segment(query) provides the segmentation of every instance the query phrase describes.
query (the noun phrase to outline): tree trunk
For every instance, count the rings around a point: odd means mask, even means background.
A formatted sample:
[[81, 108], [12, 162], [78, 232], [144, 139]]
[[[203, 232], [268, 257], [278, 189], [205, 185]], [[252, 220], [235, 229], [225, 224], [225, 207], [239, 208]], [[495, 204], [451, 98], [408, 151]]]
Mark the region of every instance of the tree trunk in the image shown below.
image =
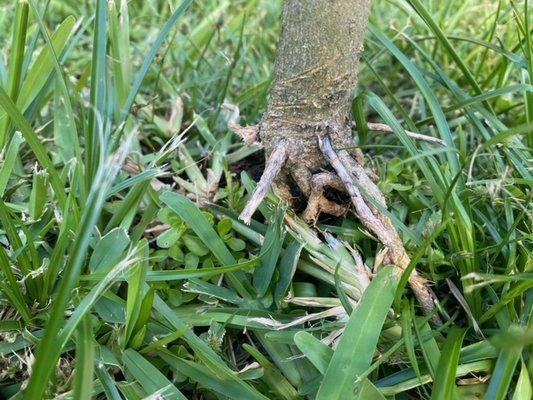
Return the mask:
[[[326, 126], [334, 133], [332, 138], [334, 146], [338, 147], [351, 145], [350, 111], [353, 91], [357, 83], [357, 70], [363, 46], [364, 32], [370, 9], [370, 0], [286, 0], [284, 4], [281, 36], [278, 47], [274, 84], [271, 90], [268, 108], [261, 124], [261, 138], [268, 156], [281, 143], [289, 148], [284, 172], [294, 175], [302, 172], [304, 167], [314, 172], [327, 164], [318, 144], [317, 136], [326, 133]], [[296, 176], [297, 183], [303, 177]]]
[[[364, 33], [370, 10], [370, 0], [284, 0], [281, 37], [279, 42], [274, 81], [266, 113], [258, 127], [241, 127], [232, 120], [229, 127], [242, 136], [247, 145], [259, 139], [266, 150], [267, 160], [263, 175], [251, 199], [240, 216], [247, 224], [272, 185], [280, 198], [291, 205], [295, 200], [294, 186], [307, 197], [307, 206], [303, 214], [304, 219], [313, 223], [321, 212], [339, 216], [347, 212], [347, 205], [334, 202], [324, 194], [331, 188], [347, 193], [362, 224], [378, 238], [386, 250], [385, 261], [397, 266], [399, 275], [410, 263], [410, 259], [397, 232], [388, 216], [380, 210], [387, 208], [384, 196], [365, 170], [360, 151], [356, 150], [352, 141], [350, 113], [353, 91], [357, 83], [357, 70], [363, 46]], [[425, 280], [414, 271], [410, 278], [411, 287], [426, 313], [431, 313], [434, 308], [434, 297]]]

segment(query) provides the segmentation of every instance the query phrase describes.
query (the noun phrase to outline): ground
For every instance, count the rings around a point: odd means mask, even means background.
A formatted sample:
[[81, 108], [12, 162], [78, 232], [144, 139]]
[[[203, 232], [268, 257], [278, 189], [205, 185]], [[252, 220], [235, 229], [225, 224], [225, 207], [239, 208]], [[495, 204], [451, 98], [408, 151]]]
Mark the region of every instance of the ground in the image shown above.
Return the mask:
[[[531, 160], [533, 108], [531, 27], [524, 2], [394, 0], [374, 3], [353, 104], [354, 144], [365, 153], [365, 163], [388, 202], [386, 213], [398, 231], [415, 268], [436, 293], [440, 323], [425, 314], [404, 279], [392, 273], [380, 243], [350, 211], [339, 217], [323, 214], [311, 225], [299, 217], [303, 209], [291, 209], [270, 193], [247, 226], [239, 219], [264, 166], [261, 148], [246, 145], [227, 127], [238, 106], [241, 126], [258, 124], [265, 110], [279, 32], [280, 1], [202, 1], [179, 10], [177, 0], [71, 2], [56, 0], [47, 5], [30, 3], [27, 27], [22, 5], [0, 4], [0, 40], [4, 49], [0, 61], [0, 245], [0, 397], [8, 398], [25, 388], [27, 398], [143, 398], [156, 395], [195, 399], [265, 399], [332, 398], [356, 391], [358, 398], [449, 398], [454, 392], [466, 398], [521, 399], [531, 395], [532, 231]], [[405, 131], [440, 138], [446, 146], [412, 139]], [[393, 132], [369, 130], [367, 123], [387, 124]]]

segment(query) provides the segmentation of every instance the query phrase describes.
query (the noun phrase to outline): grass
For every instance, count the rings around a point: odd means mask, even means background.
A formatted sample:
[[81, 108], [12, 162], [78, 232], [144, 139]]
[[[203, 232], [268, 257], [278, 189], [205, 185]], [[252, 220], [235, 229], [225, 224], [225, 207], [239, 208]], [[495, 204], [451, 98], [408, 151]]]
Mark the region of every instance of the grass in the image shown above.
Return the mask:
[[[164, 398], [247, 399], [415, 399], [526, 399], [531, 397], [533, 279], [531, 148], [533, 144], [533, 86], [532, 7], [527, 1], [484, 2], [477, 0], [435, 2], [394, 0], [374, 3], [353, 109], [359, 129], [353, 141], [364, 150], [390, 205], [390, 216], [401, 233], [418, 271], [432, 282], [439, 301], [440, 326], [422, 314], [405, 282], [380, 264], [380, 247], [351, 214], [344, 218], [323, 218], [311, 228], [270, 194], [249, 227], [237, 219], [253, 189], [263, 161], [260, 151], [244, 147], [226, 127], [231, 114], [222, 103], [238, 104], [242, 123], [255, 124], [265, 109], [275, 56], [281, 1], [152, 1], [39, 2], [31, 0], [0, 6], [0, 38], [4, 50], [0, 68], [0, 398], [119, 399]], [[405, 129], [439, 137], [447, 143], [445, 149], [412, 141]], [[384, 122], [392, 127], [395, 135], [374, 135], [364, 128], [365, 121]]]

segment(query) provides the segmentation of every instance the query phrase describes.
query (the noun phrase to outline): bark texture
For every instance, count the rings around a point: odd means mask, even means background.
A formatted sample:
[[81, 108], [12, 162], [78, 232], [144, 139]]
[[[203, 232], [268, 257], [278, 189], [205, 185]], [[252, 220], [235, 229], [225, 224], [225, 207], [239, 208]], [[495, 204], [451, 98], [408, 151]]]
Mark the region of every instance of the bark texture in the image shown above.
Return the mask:
[[282, 30], [278, 48], [274, 82], [271, 90], [268, 108], [261, 123], [260, 136], [268, 156], [281, 144], [288, 149], [287, 161], [284, 169], [285, 174], [297, 174], [304, 167], [313, 171], [325, 166], [326, 162], [318, 146], [317, 136], [325, 133], [327, 124], [334, 128], [333, 144], [338, 147], [350, 145], [350, 108], [353, 90], [357, 83], [357, 72], [360, 55], [363, 49], [364, 32], [370, 9], [370, 0], [285, 0], [282, 18]]

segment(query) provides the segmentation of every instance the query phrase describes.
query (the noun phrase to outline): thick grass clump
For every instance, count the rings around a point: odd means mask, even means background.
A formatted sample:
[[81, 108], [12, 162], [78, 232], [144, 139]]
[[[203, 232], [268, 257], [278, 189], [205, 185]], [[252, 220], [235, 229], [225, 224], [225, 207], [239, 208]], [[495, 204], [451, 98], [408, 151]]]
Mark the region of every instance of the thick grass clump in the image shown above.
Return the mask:
[[[323, 217], [310, 227], [271, 193], [248, 227], [238, 219], [262, 170], [263, 157], [260, 148], [244, 146], [227, 126], [239, 118], [243, 125], [258, 122], [265, 107], [274, 63], [281, 2], [261, 0], [152, 1], [100, 0], [85, 2], [19, 0], [0, 6], [0, 39], [4, 48], [0, 72], [0, 397], [35, 399], [360, 399], [530, 399], [532, 394], [533, 295], [532, 220], [533, 77], [532, 9], [527, 1], [486, 2], [477, 0], [431, 2], [394, 0], [374, 3], [353, 111], [356, 124], [353, 145], [363, 148], [391, 207], [388, 212], [412, 257], [411, 266], [430, 281], [438, 298], [437, 315], [424, 316], [406, 285], [408, 272], [399, 279], [383, 261], [381, 245], [349, 214], [342, 218]], [[444, 146], [413, 140], [410, 131], [440, 138]], [[369, 130], [368, 122], [388, 124], [393, 132], [384, 135]]]

